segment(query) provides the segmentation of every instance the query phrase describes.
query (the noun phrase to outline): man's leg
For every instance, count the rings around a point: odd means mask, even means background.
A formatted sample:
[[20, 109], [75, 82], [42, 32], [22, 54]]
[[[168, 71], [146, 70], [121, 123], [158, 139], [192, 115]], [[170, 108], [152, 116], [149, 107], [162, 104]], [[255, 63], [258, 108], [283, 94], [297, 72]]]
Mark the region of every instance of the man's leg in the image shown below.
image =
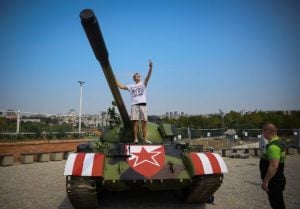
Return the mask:
[[271, 205], [272, 208], [275, 209], [285, 209], [285, 206], [283, 196], [283, 192], [281, 191], [269, 191], [268, 194], [269, 201]]
[[138, 143], [138, 114], [137, 107], [136, 105], [132, 105], [131, 108], [131, 119], [133, 127], [133, 133], [134, 139], [134, 143]]
[[136, 120], [131, 121], [133, 122], [133, 128], [134, 142], [137, 143], [138, 141], [138, 121]]
[[147, 110], [147, 106], [140, 106], [140, 118], [142, 122], [142, 131], [143, 133], [144, 143], [146, 142], [150, 142], [147, 139], [148, 134], [147, 131], [147, 121], [148, 117]]
[[285, 187], [285, 178], [277, 181], [272, 181], [269, 184], [269, 188], [268, 195], [270, 204], [273, 209], [285, 209], [285, 205], [283, 195], [283, 191]]
[[147, 121], [144, 121], [143, 119], [142, 124], [142, 128], [144, 141], [145, 143], [147, 139]]

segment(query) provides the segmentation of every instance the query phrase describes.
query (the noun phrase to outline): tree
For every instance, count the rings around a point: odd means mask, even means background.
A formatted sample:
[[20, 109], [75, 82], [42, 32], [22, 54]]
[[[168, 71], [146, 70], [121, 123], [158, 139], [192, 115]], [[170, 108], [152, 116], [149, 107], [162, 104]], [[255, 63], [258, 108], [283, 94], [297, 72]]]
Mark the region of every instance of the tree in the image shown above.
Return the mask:
[[3, 117], [0, 117], [0, 132], [15, 132], [16, 130], [16, 120], [7, 119]]
[[108, 113], [110, 121], [111, 124], [109, 125], [120, 125], [121, 123], [121, 121], [119, 115], [116, 113], [115, 108], [115, 104], [113, 101], [112, 104], [113, 106], [109, 108], [108, 109]]
[[[241, 112], [231, 111], [224, 116], [224, 122], [225, 128], [240, 129], [260, 129], [266, 123], [273, 123], [280, 129], [291, 129], [300, 128], [300, 111], [294, 111], [290, 112], [278, 111], [265, 112], [261, 111], [248, 112], [242, 115]], [[182, 116], [177, 119], [164, 118], [162, 122], [174, 124], [177, 127], [206, 128], [209, 129], [222, 127], [222, 120], [221, 116], [217, 114], [205, 116], [200, 115], [196, 116]]]
[[242, 117], [241, 113], [233, 111], [231, 111], [225, 115], [224, 118], [225, 127], [229, 128], [233, 128], [236, 129], [240, 127], [240, 125]]

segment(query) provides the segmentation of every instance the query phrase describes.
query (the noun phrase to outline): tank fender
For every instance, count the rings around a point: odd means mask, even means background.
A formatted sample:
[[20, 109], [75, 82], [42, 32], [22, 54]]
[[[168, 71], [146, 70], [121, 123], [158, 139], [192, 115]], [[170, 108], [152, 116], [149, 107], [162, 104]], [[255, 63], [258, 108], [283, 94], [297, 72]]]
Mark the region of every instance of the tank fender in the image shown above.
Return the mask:
[[65, 165], [64, 174], [66, 176], [88, 176], [101, 177], [103, 176], [104, 164], [105, 160], [104, 162], [105, 157], [104, 154], [98, 153], [71, 153], [68, 158]]
[[219, 174], [228, 173], [228, 169], [223, 159], [220, 155], [216, 153], [206, 152], [189, 152], [184, 155], [184, 161], [188, 171], [191, 176], [202, 175], [215, 174]]

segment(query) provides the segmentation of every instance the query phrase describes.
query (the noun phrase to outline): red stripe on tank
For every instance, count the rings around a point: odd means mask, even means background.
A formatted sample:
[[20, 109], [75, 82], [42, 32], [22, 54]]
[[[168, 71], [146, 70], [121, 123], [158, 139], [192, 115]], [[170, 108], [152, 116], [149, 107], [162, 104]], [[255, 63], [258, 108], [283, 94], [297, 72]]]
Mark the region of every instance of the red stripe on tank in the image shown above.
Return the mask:
[[85, 153], [78, 153], [76, 156], [73, 168], [72, 175], [77, 176], [81, 176], [82, 174], [83, 165], [85, 156]]
[[92, 172], [92, 175], [90, 176], [102, 176], [103, 172], [103, 171], [104, 155], [102, 154], [95, 154], [94, 157]]
[[204, 170], [202, 162], [199, 157], [196, 153], [189, 153], [189, 155], [193, 163], [194, 170], [194, 174], [197, 175], [204, 175]]
[[213, 173], [221, 173], [221, 168], [217, 159], [212, 153], [208, 152], [206, 153], [205, 153], [209, 160], [211, 164], [213, 171]]

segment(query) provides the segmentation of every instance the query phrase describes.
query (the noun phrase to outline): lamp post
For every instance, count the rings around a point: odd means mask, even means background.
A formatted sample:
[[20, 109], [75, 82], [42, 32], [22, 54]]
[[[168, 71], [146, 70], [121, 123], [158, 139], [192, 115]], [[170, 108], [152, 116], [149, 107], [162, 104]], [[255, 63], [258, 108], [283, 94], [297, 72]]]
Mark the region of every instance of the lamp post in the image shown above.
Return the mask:
[[81, 134], [81, 123], [82, 109], [82, 87], [85, 82], [83, 81], [78, 81], [78, 82], [80, 85], [80, 100], [79, 115], [79, 124], [78, 131], [80, 137]]
[[19, 110], [15, 113], [17, 113], [17, 121], [16, 134], [19, 134], [20, 126], [20, 110]]

